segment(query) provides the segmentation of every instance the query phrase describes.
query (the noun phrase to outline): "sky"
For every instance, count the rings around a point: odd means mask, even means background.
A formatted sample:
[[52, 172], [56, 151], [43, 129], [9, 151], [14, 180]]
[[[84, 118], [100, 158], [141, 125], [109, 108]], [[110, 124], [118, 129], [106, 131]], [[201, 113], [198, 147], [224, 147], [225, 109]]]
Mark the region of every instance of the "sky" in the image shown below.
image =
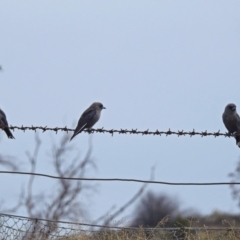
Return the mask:
[[[204, 131], [213, 132], [217, 131], [226, 132], [222, 119], [222, 114], [226, 105], [231, 102], [240, 107], [239, 88], [240, 64], [240, 2], [235, 0], [228, 1], [184, 0], [173, 1], [169, 0], [133, 1], [126, 0], [104, 1], [70, 1], [56, 0], [50, 1], [2, 0], [0, 11], [0, 64], [3, 69], [0, 73], [1, 95], [0, 107], [5, 111], [10, 125], [21, 126], [75, 127], [81, 113], [95, 101], [101, 101], [107, 109], [102, 112], [101, 118], [95, 127], [108, 129], [169, 130]], [[115, 135], [96, 133], [92, 135], [93, 155], [98, 170], [89, 172], [89, 177], [108, 178], [132, 178], [149, 180], [152, 166], [156, 166], [155, 180], [174, 182], [215, 182], [230, 181], [228, 174], [234, 171], [240, 155], [240, 150], [235, 144], [234, 139], [221, 137], [187, 137], [167, 136]], [[167, 194], [179, 200], [183, 209], [190, 208], [204, 214], [209, 214], [215, 210], [234, 213], [239, 213], [237, 202], [233, 201], [229, 186], [177, 186], [149, 185], [147, 189]], [[92, 220], [103, 214], [114, 205], [119, 207], [135, 193], [141, 185], [136, 183], [99, 182], [97, 194], [91, 200], [83, 196]], [[29, 170], [27, 162], [26, 151], [33, 152], [35, 135], [32, 131], [23, 131], [14, 131], [15, 140], [8, 140], [4, 132], [0, 131], [0, 154], [15, 156], [23, 170]], [[54, 174], [50, 167], [49, 151], [53, 142], [57, 143], [65, 133], [39, 132], [42, 143], [37, 172], [42, 173]], [[26, 186], [27, 177], [7, 175], [0, 175], [1, 182], [5, 183], [2, 189], [5, 194], [0, 198], [8, 205], [12, 204], [19, 192], [20, 186]], [[89, 136], [86, 132], [76, 136], [70, 144], [84, 156], [88, 148]], [[40, 179], [36, 181], [35, 189], [46, 189], [53, 180]], [[125, 215], [130, 215], [135, 207], [131, 207]], [[22, 209], [18, 214], [27, 215]]]

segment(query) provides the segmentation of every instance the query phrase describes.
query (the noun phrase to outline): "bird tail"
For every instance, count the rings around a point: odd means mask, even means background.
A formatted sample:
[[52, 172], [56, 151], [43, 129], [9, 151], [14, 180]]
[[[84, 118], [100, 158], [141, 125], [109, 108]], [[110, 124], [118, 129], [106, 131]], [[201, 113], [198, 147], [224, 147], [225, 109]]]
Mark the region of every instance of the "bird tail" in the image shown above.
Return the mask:
[[77, 134], [81, 133], [79, 132], [74, 131], [74, 133], [70, 139], [70, 142]]
[[240, 137], [239, 133], [235, 133], [237, 134], [234, 136], [236, 140], [236, 144], [240, 149]]
[[9, 128], [4, 128], [5, 133], [7, 134], [8, 138], [13, 139], [15, 139], [11, 132]]
[[76, 136], [75, 132], [72, 137], [71, 136], [70, 141]]
[[81, 128], [77, 127], [74, 131], [74, 133], [70, 140], [70, 141], [78, 134], [82, 132], [87, 124], [88, 123], [84, 124]]

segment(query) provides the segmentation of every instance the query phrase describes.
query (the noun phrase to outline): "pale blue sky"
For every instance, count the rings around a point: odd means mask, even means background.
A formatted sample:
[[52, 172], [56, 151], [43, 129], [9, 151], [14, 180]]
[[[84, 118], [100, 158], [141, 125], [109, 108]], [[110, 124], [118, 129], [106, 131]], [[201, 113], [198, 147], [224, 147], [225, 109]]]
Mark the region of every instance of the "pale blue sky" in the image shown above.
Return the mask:
[[[106, 107], [96, 127], [149, 130], [191, 130], [226, 131], [221, 118], [225, 105], [231, 101], [239, 106], [240, 70], [240, 2], [215, 0], [209, 1], [178, 0], [126, 1], [83, 1], [43, 0], [38, 2], [2, 0], [0, 11], [0, 63], [4, 69], [0, 73], [1, 95], [0, 107], [6, 112], [10, 124], [15, 125], [67, 126], [73, 127], [84, 110], [94, 101], [101, 101]], [[145, 136], [125, 135], [93, 134], [93, 154], [99, 170], [88, 174], [93, 177], [111, 177], [149, 179], [152, 165], [156, 165], [155, 180], [177, 182], [200, 182], [229, 181], [228, 173], [234, 170], [240, 151], [233, 139], [206, 137]], [[239, 209], [231, 197], [229, 186], [218, 186], [200, 187], [149, 185], [150, 190], [167, 193], [178, 198], [184, 207], [190, 207], [204, 213], [210, 213], [215, 209], [237, 213]], [[93, 220], [114, 204], [118, 206], [129, 198], [141, 186], [135, 183], [111, 183], [98, 183], [98, 191], [88, 207]], [[34, 132], [14, 131], [15, 141], [10, 140], [1, 132], [1, 154], [18, 156], [21, 163], [26, 160], [25, 151], [34, 147]], [[50, 159], [47, 155], [51, 141], [58, 141], [63, 134], [45, 133], [39, 135], [43, 141], [38, 173], [52, 173], [48, 168]], [[20, 184], [26, 183], [27, 177], [1, 175], [0, 179], [4, 180], [5, 201], [11, 202], [17, 195]], [[88, 135], [84, 133], [75, 138], [72, 144], [84, 154], [88, 146]], [[46, 180], [39, 179], [37, 183], [39, 189], [46, 188]]]

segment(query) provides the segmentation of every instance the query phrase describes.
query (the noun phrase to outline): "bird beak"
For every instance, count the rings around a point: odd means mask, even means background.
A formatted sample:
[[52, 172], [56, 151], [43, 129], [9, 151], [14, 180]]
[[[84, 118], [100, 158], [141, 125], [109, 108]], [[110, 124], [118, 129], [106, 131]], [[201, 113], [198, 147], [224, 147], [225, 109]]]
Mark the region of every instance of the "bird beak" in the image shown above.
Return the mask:
[[234, 107], [231, 109], [235, 111], [237, 109]]
[[102, 109], [106, 109], [103, 105]]

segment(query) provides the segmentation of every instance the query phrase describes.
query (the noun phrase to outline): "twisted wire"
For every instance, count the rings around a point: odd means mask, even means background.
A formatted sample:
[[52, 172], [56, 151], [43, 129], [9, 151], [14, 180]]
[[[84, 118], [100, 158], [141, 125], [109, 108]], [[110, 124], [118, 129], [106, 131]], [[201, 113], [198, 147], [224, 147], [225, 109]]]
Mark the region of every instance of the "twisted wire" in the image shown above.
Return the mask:
[[[97, 128], [99, 129], [88, 129], [82, 130], [85, 132], [90, 134], [95, 132], [98, 133], [108, 133], [112, 135], [116, 133], [121, 134], [134, 134], [147, 135], [160, 136], [164, 135], [167, 136], [171, 135], [184, 136], [191, 136], [189, 137], [198, 136], [204, 137], [208, 136], [219, 137], [219, 136], [228, 137], [233, 137], [238, 135], [240, 134], [234, 133], [235, 134], [225, 133], [221, 133], [220, 130], [219, 130], [215, 132], [207, 132], [207, 130], [203, 131], [195, 131], [195, 129], [194, 129], [190, 131], [179, 130], [173, 131], [169, 128], [168, 130], [164, 131], [157, 130], [153, 131], [149, 130], [150, 129], [145, 130], [131, 129], [122, 129], [122, 128], [118, 130], [116, 129], [110, 129], [110, 130], [102, 128]], [[25, 126], [21, 125], [23, 126], [11, 126], [8, 128], [14, 131], [15, 130], [19, 130], [24, 131], [24, 132], [28, 130], [35, 131], [40, 130], [43, 132], [49, 131], [53, 131], [57, 134], [59, 131], [70, 132], [75, 130], [67, 127], [68, 126], [62, 127], [57, 127], [37, 126]], [[0, 128], [4, 128], [2, 127], [0, 126]]]

